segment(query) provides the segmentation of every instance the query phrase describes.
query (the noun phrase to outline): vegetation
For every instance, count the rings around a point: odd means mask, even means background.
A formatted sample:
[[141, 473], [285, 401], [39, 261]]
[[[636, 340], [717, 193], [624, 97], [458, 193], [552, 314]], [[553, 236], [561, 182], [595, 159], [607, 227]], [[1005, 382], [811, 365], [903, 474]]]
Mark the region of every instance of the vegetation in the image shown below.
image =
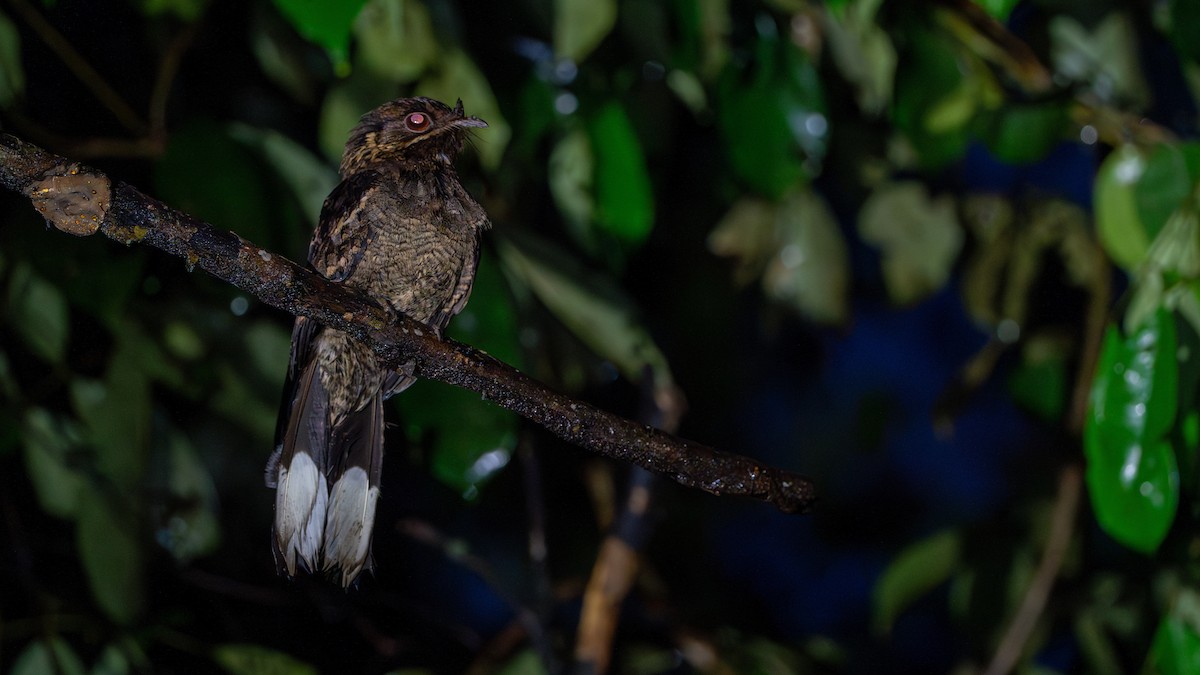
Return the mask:
[[[493, 217], [473, 297], [448, 333], [576, 397], [711, 445], [811, 475], [822, 494], [815, 515], [784, 515], [761, 503], [710, 497], [586, 455], [463, 390], [423, 381], [394, 400], [375, 550], [378, 573], [347, 594], [319, 579], [277, 579], [268, 543], [271, 494], [262, 484], [287, 357], [291, 318], [157, 252], [48, 230], [21, 195], [0, 194], [0, 666], [4, 673], [282, 672], [559, 672], [575, 662], [619, 672], [861, 672], [1188, 673], [1200, 671], [1200, 473], [1200, 145], [1195, 142], [1200, 74], [1200, 3], [971, 0], [531, 0], [466, 4], [437, 0], [122, 0], [8, 0], [0, 4], [0, 121], [5, 131], [93, 165], [167, 203], [292, 259], [301, 259], [349, 129], [364, 111], [401, 94], [457, 100], [486, 121], [459, 172]], [[628, 578], [615, 635], [607, 635], [596, 592], [601, 571]]]

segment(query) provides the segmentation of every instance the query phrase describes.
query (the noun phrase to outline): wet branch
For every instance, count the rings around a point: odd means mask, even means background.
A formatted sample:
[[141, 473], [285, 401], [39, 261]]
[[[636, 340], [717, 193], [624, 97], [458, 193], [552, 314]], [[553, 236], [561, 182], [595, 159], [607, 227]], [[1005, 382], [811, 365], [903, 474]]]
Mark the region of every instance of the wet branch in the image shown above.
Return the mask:
[[308, 269], [174, 209], [123, 183], [114, 183], [104, 174], [50, 153], [7, 134], [0, 134], [0, 185], [22, 193], [59, 230], [82, 237], [97, 232], [125, 244], [144, 243], [175, 255], [274, 307], [342, 331], [371, 346], [384, 362], [394, 366], [414, 361], [417, 375], [465, 388], [540, 425], [563, 440], [614, 459], [630, 462], [683, 484], [719, 495], [742, 495], [769, 502], [785, 512], [808, 512], [816, 496], [812, 483], [803, 476], [687, 441], [620, 417], [554, 391], [479, 350], [452, 340], [438, 338], [425, 325], [389, 312], [357, 292], [331, 282]]

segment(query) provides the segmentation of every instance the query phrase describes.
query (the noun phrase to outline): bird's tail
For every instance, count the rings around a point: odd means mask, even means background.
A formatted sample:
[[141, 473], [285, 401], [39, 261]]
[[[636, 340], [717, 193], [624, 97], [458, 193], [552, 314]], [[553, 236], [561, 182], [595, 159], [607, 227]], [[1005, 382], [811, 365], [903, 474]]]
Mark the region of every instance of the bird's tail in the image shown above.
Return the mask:
[[267, 485], [276, 488], [273, 548], [279, 573], [292, 577], [300, 570], [311, 573], [321, 571], [348, 587], [364, 570], [372, 569], [371, 542], [383, 454], [384, 419], [381, 392], [374, 395], [363, 409], [347, 415], [329, 428], [328, 397], [314, 363], [309, 363], [299, 375], [280, 425], [277, 446], [267, 468]]

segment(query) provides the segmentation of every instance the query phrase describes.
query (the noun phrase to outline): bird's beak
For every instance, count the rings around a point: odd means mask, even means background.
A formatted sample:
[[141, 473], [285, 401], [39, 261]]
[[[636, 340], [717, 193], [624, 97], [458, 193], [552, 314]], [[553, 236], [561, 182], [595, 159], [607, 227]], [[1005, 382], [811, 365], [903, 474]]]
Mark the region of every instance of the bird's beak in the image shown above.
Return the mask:
[[475, 127], [482, 128], [488, 126], [486, 122], [474, 116], [466, 117], [464, 110], [462, 100], [458, 99], [455, 107], [453, 111], [457, 118], [452, 123], [453, 126], [460, 127]]

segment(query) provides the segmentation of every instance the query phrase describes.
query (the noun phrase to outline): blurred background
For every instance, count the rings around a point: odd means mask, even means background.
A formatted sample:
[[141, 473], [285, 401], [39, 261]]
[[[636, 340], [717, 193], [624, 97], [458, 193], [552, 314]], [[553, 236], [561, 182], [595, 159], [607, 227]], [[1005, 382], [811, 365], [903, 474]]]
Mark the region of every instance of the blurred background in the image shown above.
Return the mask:
[[[320, 578], [278, 579], [268, 544], [274, 494], [262, 485], [285, 371], [292, 318], [156, 250], [54, 232], [18, 194], [0, 196], [0, 673], [562, 673], [1200, 673], [1200, 539], [1196, 538], [1197, 352], [1200, 347], [1200, 146], [1196, 146], [1200, 2], [1040, 0], [524, 0], [478, 3], [437, 0], [0, 0], [0, 122], [4, 131], [95, 167], [151, 196], [292, 259], [301, 261], [348, 132], [362, 113], [395, 96], [432, 95], [489, 121], [458, 162], [462, 180], [492, 216], [473, 299], [448, 332], [566, 393], [697, 441], [811, 476], [821, 496], [813, 515], [785, 515], [762, 503], [709, 496], [586, 454], [465, 391], [424, 380], [393, 400], [375, 548], [377, 571], [347, 593]], [[615, 615], [585, 592], [595, 569], [615, 580]], [[625, 509], [629, 491], [651, 497], [646, 511]]]

